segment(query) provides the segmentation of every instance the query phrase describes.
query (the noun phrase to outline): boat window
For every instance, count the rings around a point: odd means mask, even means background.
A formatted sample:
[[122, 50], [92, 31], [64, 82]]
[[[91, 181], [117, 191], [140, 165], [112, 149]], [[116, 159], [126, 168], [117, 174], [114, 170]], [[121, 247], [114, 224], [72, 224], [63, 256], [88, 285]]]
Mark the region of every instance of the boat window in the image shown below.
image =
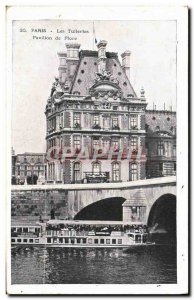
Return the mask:
[[68, 244], [69, 243], [69, 239], [67, 238], [65, 238], [65, 243]]
[[83, 238], [83, 244], [86, 244], [86, 238]]
[[15, 239], [11, 239], [11, 242], [15, 242]]
[[100, 244], [104, 244], [104, 239], [100, 239]]
[[17, 242], [21, 243], [21, 239], [17, 239]]
[[135, 240], [136, 243], [141, 243], [141, 235], [136, 235]]
[[[29, 243], [33, 243], [33, 239], [29, 239]], [[48, 243], [48, 240], [47, 241]]]
[[147, 235], [143, 235], [143, 242], [144, 244], [147, 240]]
[[12, 227], [11, 230], [11, 232], [16, 232], [16, 227]]
[[34, 232], [34, 227], [29, 227], [29, 232]]
[[51, 238], [47, 238], [47, 243], [51, 243]]
[[80, 244], [81, 240], [80, 238], [77, 238], [77, 243]]
[[92, 239], [90, 237], [88, 240], [89, 245], [90, 244], [92, 244]]
[[75, 243], [75, 239], [71, 239], [71, 244], [74, 244]]
[[35, 228], [35, 232], [40, 232], [40, 228]]
[[63, 238], [59, 238], [59, 243], [63, 243]]
[[18, 229], [17, 227], [17, 232], [21, 232], [20, 233], [22, 232], [22, 228], [20, 226]]
[[122, 239], [118, 239], [118, 244], [122, 244]]
[[112, 244], [116, 244], [116, 239], [112, 239]]
[[35, 243], [39, 243], [39, 239], [35, 239]]
[[106, 239], [106, 244], [110, 244], [110, 239]]
[[27, 233], [28, 231], [28, 227], [24, 227], [23, 230], [23, 232]]
[[23, 239], [23, 242], [26, 243], [27, 243], [27, 239]]
[[98, 239], [94, 239], [94, 244], [98, 244]]
[[53, 238], [53, 243], [57, 243], [57, 238]]
[[132, 239], [134, 239], [134, 235], [132, 234], [128, 234], [128, 236]]

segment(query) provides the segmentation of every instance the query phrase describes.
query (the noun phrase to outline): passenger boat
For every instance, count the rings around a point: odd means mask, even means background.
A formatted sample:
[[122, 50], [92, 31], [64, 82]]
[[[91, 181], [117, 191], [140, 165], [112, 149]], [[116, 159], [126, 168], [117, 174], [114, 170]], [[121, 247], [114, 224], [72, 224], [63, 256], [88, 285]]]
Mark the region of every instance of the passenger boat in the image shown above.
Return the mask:
[[47, 222], [38, 222], [32, 226], [26, 225], [19, 226], [19, 225], [11, 227], [11, 245], [43, 245], [47, 247], [55, 247], [86, 248], [90, 247], [97, 248], [125, 248], [134, 245], [143, 245], [150, 244], [148, 237], [148, 231], [146, 226], [142, 224], [137, 224], [131, 225], [122, 222], [82, 221], [73, 221], [51, 220]]

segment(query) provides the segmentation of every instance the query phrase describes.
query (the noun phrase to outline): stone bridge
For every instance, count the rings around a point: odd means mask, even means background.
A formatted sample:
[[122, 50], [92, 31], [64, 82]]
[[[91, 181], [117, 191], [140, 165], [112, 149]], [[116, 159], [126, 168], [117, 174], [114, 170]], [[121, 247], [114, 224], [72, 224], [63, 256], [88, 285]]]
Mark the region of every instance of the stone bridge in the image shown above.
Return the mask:
[[93, 220], [120, 220], [134, 222], [153, 223], [156, 213], [159, 217], [161, 212], [168, 215], [168, 210], [172, 210], [172, 202], [176, 211], [176, 176], [165, 177], [128, 182], [108, 183], [82, 184], [32, 185], [24, 185], [12, 186], [12, 215], [37, 215], [49, 215], [51, 209], [54, 209], [56, 217], [63, 219], [69, 218]]

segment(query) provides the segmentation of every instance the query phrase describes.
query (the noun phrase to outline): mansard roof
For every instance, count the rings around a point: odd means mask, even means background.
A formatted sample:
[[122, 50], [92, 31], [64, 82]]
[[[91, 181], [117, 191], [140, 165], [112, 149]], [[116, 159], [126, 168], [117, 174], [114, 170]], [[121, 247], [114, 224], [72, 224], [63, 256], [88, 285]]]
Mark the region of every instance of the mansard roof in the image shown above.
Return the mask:
[[147, 132], [151, 134], [152, 133], [160, 131], [161, 132], [168, 132], [173, 134], [174, 136], [176, 133], [176, 112], [160, 110], [146, 110], [145, 117]]
[[[80, 53], [80, 58], [79, 63], [76, 69], [70, 92], [73, 93], [77, 92], [81, 95], [89, 95], [89, 89], [93, 86], [95, 82], [96, 74], [98, 71], [98, 51], [81, 50]], [[114, 52], [106, 52], [106, 70], [112, 74], [112, 77], [118, 80], [118, 84], [121, 89], [123, 93], [123, 97], [126, 98], [130, 95], [134, 95], [134, 97], [137, 97], [135, 92], [131, 84], [122, 67], [118, 58], [118, 54]]]

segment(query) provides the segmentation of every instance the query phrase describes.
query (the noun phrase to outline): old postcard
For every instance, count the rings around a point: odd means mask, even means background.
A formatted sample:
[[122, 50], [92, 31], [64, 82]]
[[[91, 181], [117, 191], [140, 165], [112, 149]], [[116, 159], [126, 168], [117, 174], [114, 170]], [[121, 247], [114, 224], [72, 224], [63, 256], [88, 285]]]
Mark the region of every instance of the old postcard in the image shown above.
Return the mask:
[[7, 76], [8, 80], [7, 100], [10, 117], [8, 128], [11, 167], [7, 196], [8, 214], [7, 235], [7, 293], [12, 294], [121, 294], [188, 294], [188, 197], [187, 193], [188, 147], [187, 135], [188, 93], [187, 20], [188, 12], [186, 7], [134, 7], [17, 7], [7, 7]]

